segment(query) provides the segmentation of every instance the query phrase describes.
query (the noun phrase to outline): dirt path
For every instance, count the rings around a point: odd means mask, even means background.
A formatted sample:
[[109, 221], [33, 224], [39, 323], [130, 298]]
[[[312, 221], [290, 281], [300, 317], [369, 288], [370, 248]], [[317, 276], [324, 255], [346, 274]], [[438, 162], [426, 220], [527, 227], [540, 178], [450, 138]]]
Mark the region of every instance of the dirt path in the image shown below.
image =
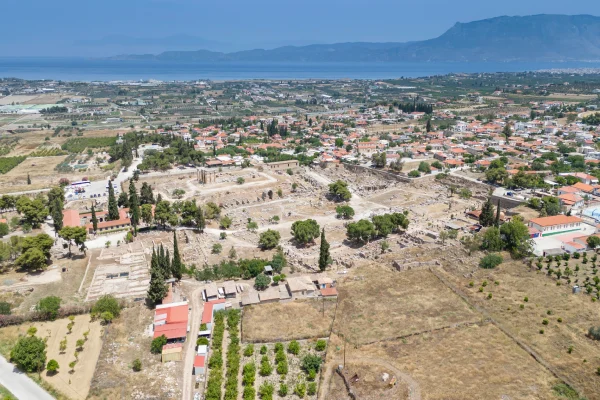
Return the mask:
[[184, 373], [182, 387], [182, 400], [190, 400], [193, 398], [194, 376], [192, 372], [195, 355], [196, 354], [195, 349], [197, 333], [199, 330], [201, 320], [202, 308], [201, 292], [204, 287], [197, 287], [192, 293], [190, 300], [191, 307], [190, 326], [190, 333], [185, 344]]
[[[403, 372], [384, 361], [380, 359], [366, 357], [355, 361], [355, 362], [363, 364], [377, 365], [390, 370], [396, 377], [404, 382], [408, 385], [408, 400], [421, 400], [421, 393], [419, 384], [409, 375]], [[319, 394], [319, 400], [327, 400], [328, 390], [332, 376], [335, 373], [333, 369], [342, 363], [342, 358], [338, 358], [331, 361], [327, 364], [327, 368], [324, 374], [324, 379], [321, 385], [322, 389]], [[347, 363], [353, 361], [351, 358]]]

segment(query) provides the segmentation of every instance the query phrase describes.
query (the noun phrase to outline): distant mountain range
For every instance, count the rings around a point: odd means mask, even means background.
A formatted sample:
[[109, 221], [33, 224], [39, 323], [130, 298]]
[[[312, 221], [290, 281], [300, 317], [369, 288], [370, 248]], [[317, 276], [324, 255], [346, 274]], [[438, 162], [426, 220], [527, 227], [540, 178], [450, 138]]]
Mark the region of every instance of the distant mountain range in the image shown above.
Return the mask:
[[442, 35], [430, 40], [402, 43], [393, 42], [385, 43], [373, 43], [361, 42], [279, 47], [271, 50], [258, 49], [226, 53], [206, 50], [188, 51], [166, 51], [159, 54], [129, 55], [114, 56], [110, 59], [151, 60], [186, 62], [248, 61], [275, 62], [401, 62], [405, 61], [426, 62], [531, 62], [600, 61], [600, 17], [588, 15], [532, 15], [534, 16], [513, 17], [505, 16], [466, 23], [457, 23]]

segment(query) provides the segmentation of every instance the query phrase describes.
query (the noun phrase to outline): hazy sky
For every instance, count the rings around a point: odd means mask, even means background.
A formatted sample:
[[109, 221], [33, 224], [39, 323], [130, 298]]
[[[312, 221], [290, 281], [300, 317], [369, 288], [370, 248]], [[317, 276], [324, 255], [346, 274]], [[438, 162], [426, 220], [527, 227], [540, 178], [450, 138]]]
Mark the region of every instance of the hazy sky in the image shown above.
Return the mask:
[[[295, 45], [357, 41], [405, 41], [427, 39], [439, 36], [456, 22], [464, 22], [504, 15], [557, 14], [585, 14], [600, 15], [600, 0], [559, 1], [555, 0], [507, 0], [497, 1], [475, 0], [306, 0], [300, 1], [276, 0], [104, 0], [99, 2], [82, 0], [1, 0], [0, 45], [0, 56], [71, 55], [99, 56], [123, 53], [159, 52], [166, 49], [183, 50], [206, 48], [214, 50], [236, 50], [261, 47], [268, 48], [290, 44]], [[150, 40], [170, 36], [181, 36], [167, 40]]]

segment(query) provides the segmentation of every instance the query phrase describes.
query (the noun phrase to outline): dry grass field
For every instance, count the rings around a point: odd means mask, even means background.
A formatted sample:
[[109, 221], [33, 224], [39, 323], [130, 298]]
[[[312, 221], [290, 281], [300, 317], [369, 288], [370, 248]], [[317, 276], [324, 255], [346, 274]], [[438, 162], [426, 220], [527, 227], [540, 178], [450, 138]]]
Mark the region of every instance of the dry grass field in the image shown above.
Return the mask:
[[[335, 300], [296, 300], [291, 302], [256, 305], [244, 308], [242, 323], [242, 342], [267, 342], [288, 341], [296, 339], [328, 337], [336, 305]], [[325, 317], [323, 317], [323, 306], [325, 311]]]
[[[362, 360], [368, 357], [387, 362], [412, 378], [417, 384], [423, 400], [506, 399], [532, 400], [553, 399], [552, 387], [557, 380], [545, 369], [509, 338], [493, 325], [488, 323], [481, 326], [459, 327], [411, 337], [401, 341], [383, 342], [359, 347], [347, 346], [347, 359], [349, 363]], [[340, 351], [332, 354], [329, 359], [334, 364], [338, 363], [341, 355]]]
[[[93, 400], [116, 399], [181, 399], [181, 383], [184, 372], [183, 363], [179, 362], [162, 363], [159, 355], [150, 354], [150, 345], [152, 337], [145, 333], [145, 329], [153, 322], [153, 312], [144, 305], [140, 304], [133, 307], [124, 309], [120, 317], [107, 328], [88, 399]], [[138, 358], [142, 361], [142, 369], [139, 373], [132, 370], [132, 362]], [[191, 372], [187, 369], [185, 373]]]
[[381, 267], [371, 266], [361, 268], [355, 271], [354, 276], [338, 282], [339, 303], [334, 330], [344, 335], [353, 343], [366, 343], [399, 337], [464, 322], [478, 321], [481, 317], [469, 308], [463, 301], [446, 287], [428, 270], [415, 270], [398, 273]]
[[[101, 337], [103, 328], [98, 321], [90, 322], [90, 315], [80, 315], [75, 317], [72, 332], [68, 334], [67, 325], [70, 321], [66, 319], [9, 327], [0, 330], [0, 335], [5, 343], [15, 343], [19, 336], [26, 335], [27, 330], [31, 325], [37, 328], [37, 336], [41, 338], [47, 338], [47, 360], [55, 359], [59, 364], [59, 372], [53, 376], [45, 371], [41, 373], [42, 378], [61, 393], [74, 400], [82, 400], [87, 398], [92, 378], [100, 352], [102, 341]], [[76, 340], [84, 338], [83, 332], [89, 331], [89, 336], [78, 356], [78, 361], [72, 373], [70, 372], [69, 363], [75, 360]], [[67, 338], [67, 349], [62, 353], [59, 348], [60, 341]]]
[[[556, 280], [537, 270], [531, 270], [521, 262], [509, 261], [491, 271], [478, 270], [473, 278], [456, 277], [446, 276], [458, 287], [467, 294], [473, 303], [485, 309], [495, 319], [520, 340], [529, 346], [589, 399], [600, 399], [600, 382], [595, 372], [600, 365], [600, 343], [591, 340], [586, 335], [589, 327], [600, 325], [600, 311], [597, 304], [591, 301], [591, 297], [582, 293], [573, 296], [570, 286], [565, 284], [557, 287]], [[485, 279], [489, 283], [481, 294], [479, 288]], [[474, 281], [474, 287], [469, 287], [469, 281]], [[493, 299], [487, 299], [488, 293], [492, 293]], [[544, 320], [548, 321], [547, 325], [542, 324]], [[568, 351], [572, 345], [572, 352]], [[496, 280], [499, 284], [493, 284]]]

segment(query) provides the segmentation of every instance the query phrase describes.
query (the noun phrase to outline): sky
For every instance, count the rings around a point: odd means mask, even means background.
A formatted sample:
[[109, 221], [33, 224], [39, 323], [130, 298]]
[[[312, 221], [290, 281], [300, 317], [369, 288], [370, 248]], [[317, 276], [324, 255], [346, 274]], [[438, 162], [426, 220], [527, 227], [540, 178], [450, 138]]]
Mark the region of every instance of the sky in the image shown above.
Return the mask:
[[257, 48], [272, 48], [280, 46], [360, 41], [381, 42], [399, 42], [428, 39], [439, 36], [456, 23], [507, 15], [556, 14], [588, 14], [600, 16], [600, 1], [596, 0], [503, 0], [498, 2], [481, 0], [360, 0], [306, 0], [300, 1], [278, 0], [105, 0], [98, 2], [76, 0], [1, 0], [2, 21], [0, 25], [0, 57], [15, 56], [106, 56], [128, 53], [156, 53], [167, 50], [196, 50], [233, 51]]

